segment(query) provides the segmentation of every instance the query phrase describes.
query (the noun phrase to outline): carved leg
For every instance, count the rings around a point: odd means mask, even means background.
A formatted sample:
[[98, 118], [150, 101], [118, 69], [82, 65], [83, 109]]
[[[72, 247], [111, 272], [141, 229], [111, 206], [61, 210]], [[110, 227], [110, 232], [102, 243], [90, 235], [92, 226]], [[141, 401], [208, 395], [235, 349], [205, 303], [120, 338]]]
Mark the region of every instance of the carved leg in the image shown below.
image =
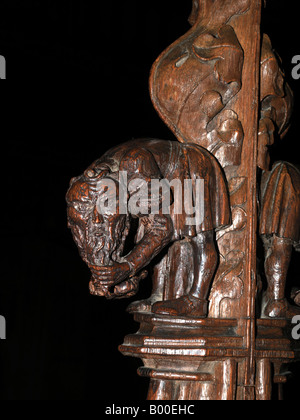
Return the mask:
[[268, 288], [264, 300], [263, 315], [272, 318], [290, 318], [300, 313], [300, 309], [289, 305], [286, 296], [286, 281], [292, 253], [293, 246], [291, 240], [277, 237], [275, 234], [272, 239], [267, 240], [267, 238], [263, 237], [265, 248], [265, 273], [268, 284]]
[[152, 305], [156, 302], [161, 301], [163, 298], [165, 278], [165, 268], [167, 256], [165, 256], [160, 263], [156, 266], [154, 268], [152, 279], [153, 284], [152, 288], [152, 292], [150, 298], [140, 301], [134, 302], [128, 306], [127, 311], [131, 313], [138, 312], [151, 312]]
[[292, 291], [292, 295], [291, 296], [294, 301], [296, 304], [296, 305], [300, 306], [300, 290], [296, 288], [295, 287]]
[[213, 231], [200, 234], [195, 238], [193, 238], [192, 245], [193, 243], [194, 265], [194, 276], [195, 280], [190, 291], [190, 295], [198, 299], [207, 301], [207, 299], [212, 279], [215, 273], [218, 261], [218, 256], [215, 245], [214, 240], [214, 232]]
[[194, 281], [191, 289], [188, 295], [181, 297], [182, 298], [156, 303], [153, 307], [153, 312], [166, 315], [181, 316], [185, 316], [199, 318], [203, 318], [207, 317], [208, 303], [207, 299], [211, 282], [217, 266], [218, 257], [214, 241], [214, 235], [213, 231], [200, 234], [192, 241], [193, 245], [194, 267]]

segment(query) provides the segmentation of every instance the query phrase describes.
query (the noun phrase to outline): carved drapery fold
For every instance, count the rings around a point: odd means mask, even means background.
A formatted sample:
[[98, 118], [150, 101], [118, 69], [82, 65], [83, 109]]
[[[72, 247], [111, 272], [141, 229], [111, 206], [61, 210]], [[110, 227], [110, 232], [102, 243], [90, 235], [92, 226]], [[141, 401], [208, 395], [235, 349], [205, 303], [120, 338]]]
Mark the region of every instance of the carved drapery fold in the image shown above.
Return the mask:
[[249, 8], [249, 1], [230, 2], [208, 2], [194, 2], [194, 10], [189, 21], [194, 24], [191, 30], [160, 55], [153, 67], [150, 78], [150, 90], [153, 103], [159, 114], [181, 142], [193, 142], [202, 146], [216, 155], [218, 150], [220, 159], [223, 153], [219, 150], [225, 148], [227, 152], [222, 163], [231, 164], [239, 164], [241, 148], [243, 137], [243, 129], [236, 113], [230, 109], [229, 103], [237, 94], [241, 88], [244, 53], [234, 30], [228, 23], [233, 17], [243, 13]]

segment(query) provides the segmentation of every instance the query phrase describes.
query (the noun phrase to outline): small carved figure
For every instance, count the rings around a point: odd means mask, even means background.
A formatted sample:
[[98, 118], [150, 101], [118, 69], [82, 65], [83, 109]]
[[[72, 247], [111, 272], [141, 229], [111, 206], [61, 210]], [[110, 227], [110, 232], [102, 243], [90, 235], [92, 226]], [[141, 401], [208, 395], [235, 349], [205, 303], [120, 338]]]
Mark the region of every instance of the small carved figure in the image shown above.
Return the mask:
[[[293, 247], [300, 252], [300, 172], [295, 166], [286, 162], [276, 162], [270, 171], [270, 158], [268, 147], [272, 145], [276, 134], [282, 139], [288, 131], [292, 109], [293, 99], [291, 90], [284, 79], [284, 75], [279, 65], [277, 57], [272, 48], [271, 42], [268, 36], [264, 34], [262, 47], [261, 68], [261, 119], [259, 129], [258, 166], [263, 170], [261, 183], [260, 212], [260, 231], [265, 247], [265, 274], [268, 284], [268, 288], [263, 300], [263, 316], [275, 318], [289, 318], [296, 314], [300, 314], [300, 309], [289, 305], [286, 296], [286, 285], [288, 270], [290, 265]], [[299, 294], [294, 293], [295, 303], [299, 304]]]
[[[208, 304], [207, 299], [210, 287], [218, 262], [218, 254], [215, 244], [214, 231], [230, 224], [230, 213], [228, 195], [225, 181], [221, 168], [216, 160], [209, 152], [197, 145], [158, 140], [134, 140], [121, 145], [107, 152], [103, 157], [92, 164], [83, 175], [72, 180], [67, 196], [69, 224], [83, 260], [87, 263], [92, 273], [90, 288], [92, 294], [105, 297], [109, 299], [133, 296], [137, 292], [139, 281], [146, 276], [145, 267], [159, 255], [160, 259], [154, 268], [152, 297], [148, 300], [136, 303], [131, 306], [131, 310], [151, 310], [160, 314], [201, 318], [207, 316]], [[164, 201], [168, 198], [162, 187], [154, 197], [150, 188], [152, 182], [171, 182], [178, 179], [184, 185], [184, 181], [191, 180], [193, 209], [185, 205], [184, 189], [178, 192], [169, 190], [171, 199], [168, 207]], [[169, 277], [171, 265], [175, 280], [176, 268], [182, 273], [192, 271], [190, 286], [182, 287], [183, 295], [178, 297], [176, 279], [171, 286], [172, 292], [164, 295], [165, 279]], [[139, 218], [139, 227], [134, 248], [125, 256], [123, 255], [125, 242], [133, 218]], [[203, 209], [203, 221], [194, 217], [194, 223], [188, 222], [197, 206], [197, 180], [204, 180], [202, 203]], [[104, 211], [99, 212], [99, 200], [110, 201], [109, 193], [117, 197], [116, 204], [113, 210], [109, 207]], [[141, 196], [141, 187], [147, 185], [148, 196]], [[124, 189], [120, 174], [126, 174], [127, 182]], [[125, 198], [127, 208], [125, 212], [121, 201]], [[110, 190], [107, 185], [112, 182], [115, 187]], [[167, 249], [167, 257], [161, 253]], [[173, 294], [177, 298], [167, 299]], [[156, 210], [153, 215], [153, 205]], [[168, 268], [166, 263], [168, 257]]]
[[[270, 172], [264, 172], [262, 181], [261, 192], [261, 200], [260, 233], [262, 236], [265, 248], [265, 273], [268, 283], [268, 289], [264, 301], [263, 313], [269, 317], [284, 318], [290, 318], [297, 314], [300, 314], [300, 308], [290, 306], [286, 298], [286, 284], [288, 272], [291, 260], [293, 247], [300, 252], [300, 172], [291, 164], [284, 162], [277, 162]], [[299, 296], [295, 303], [299, 302]]]

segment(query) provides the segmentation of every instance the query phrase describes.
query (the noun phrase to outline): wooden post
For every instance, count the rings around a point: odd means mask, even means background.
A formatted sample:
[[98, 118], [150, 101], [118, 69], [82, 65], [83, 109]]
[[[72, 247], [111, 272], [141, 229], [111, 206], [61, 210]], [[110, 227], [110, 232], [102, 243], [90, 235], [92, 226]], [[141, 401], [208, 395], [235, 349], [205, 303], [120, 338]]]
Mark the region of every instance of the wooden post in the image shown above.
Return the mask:
[[[206, 148], [213, 153], [222, 165], [227, 177], [231, 201], [233, 223], [232, 228], [219, 232], [218, 239], [221, 261], [212, 289], [209, 316], [213, 318], [238, 318], [238, 334], [244, 337], [244, 344], [247, 351], [247, 361], [245, 369], [245, 398], [253, 399], [255, 382], [255, 365], [254, 361], [255, 341], [256, 250], [257, 240], [257, 150], [259, 111], [259, 95], [261, 40], [260, 26], [261, 20], [261, 0], [215, 2], [206, 0], [195, 2], [191, 20], [194, 25], [189, 33], [176, 42], [159, 57], [153, 67], [150, 82], [152, 100], [160, 115], [181, 142], [194, 142]], [[208, 51], [214, 42], [209, 36], [216, 36], [221, 40], [214, 47], [218, 49], [216, 54]], [[188, 51], [199, 52], [199, 58], [206, 61], [206, 66], [199, 62], [197, 67], [194, 56]], [[218, 68], [213, 60], [209, 69], [209, 59], [223, 58], [223, 68]], [[228, 41], [222, 45], [222, 36]], [[195, 75], [204, 82], [198, 81], [198, 87]], [[219, 80], [225, 81], [224, 85], [220, 86]], [[174, 98], [170, 97], [173, 90]], [[226, 133], [226, 124], [229, 129]]]
[[245, 252], [246, 266], [245, 277], [244, 281], [245, 287], [244, 301], [243, 305], [246, 309], [245, 318], [246, 322], [245, 329], [245, 334], [246, 346], [248, 350], [248, 359], [246, 364], [245, 381], [245, 399], [253, 399], [254, 386], [255, 382], [255, 362], [254, 358], [255, 346], [255, 322], [256, 318], [255, 311], [256, 288], [257, 228], [257, 169], [259, 102], [260, 67], [261, 45], [261, 30], [260, 32], [262, 0], [252, 0], [249, 11], [238, 20], [232, 24], [235, 29], [239, 40], [244, 51], [244, 64], [242, 88], [240, 93], [237, 98], [237, 102], [233, 108], [238, 115], [244, 129], [244, 145], [242, 155], [241, 166], [238, 171], [239, 175], [247, 178], [248, 185], [247, 216], [247, 236]]

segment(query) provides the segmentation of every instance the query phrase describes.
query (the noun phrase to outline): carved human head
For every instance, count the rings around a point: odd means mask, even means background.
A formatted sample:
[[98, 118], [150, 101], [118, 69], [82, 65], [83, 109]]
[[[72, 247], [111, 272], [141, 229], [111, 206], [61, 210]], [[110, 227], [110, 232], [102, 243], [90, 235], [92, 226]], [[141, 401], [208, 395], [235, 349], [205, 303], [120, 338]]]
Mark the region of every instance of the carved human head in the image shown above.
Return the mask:
[[[81, 177], [71, 179], [70, 187], [67, 193], [66, 199], [68, 206], [68, 224], [83, 260], [90, 266], [108, 266], [119, 259], [123, 251], [124, 243], [126, 237], [128, 233], [128, 218], [126, 214], [119, 214], [118, 193], [118, 182], [109, 176], [109, 170], [107, 167], [96, 172], [92, 169], [88, 169]], [[107, 196], [107, 190], [101, 180], [106, 179], [115, 184], [116, 200], [116, 205], [114, 213], [110, 208], [100, 214], [98, 202], [104, 194]]]

